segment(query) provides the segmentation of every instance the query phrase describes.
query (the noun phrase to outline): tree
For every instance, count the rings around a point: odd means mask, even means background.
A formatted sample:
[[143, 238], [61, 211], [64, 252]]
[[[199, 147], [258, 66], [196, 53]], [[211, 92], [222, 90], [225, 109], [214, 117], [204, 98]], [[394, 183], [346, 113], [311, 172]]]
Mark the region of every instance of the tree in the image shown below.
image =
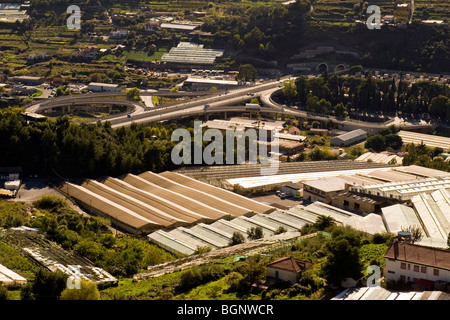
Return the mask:
[[323, 230], [330, 226], [337, 224], [334, 218], [330, 216], [320, 215], [316, 220], [316, 221], [314, 224], [315, 227], [319, 230]]
[[339, 284], [344, 278], [351, 277], [354, 279], [358, 279], [361, 275], [361, 263], [359, 257], [359, 251], [358, 242], [354, 235], [344, 234], [333, 239], [326, 244], [326, 247], [330, 253], [323, 268], [326, 278], [329, 283]]
[[445, 119], [449, 111], [450, 107], [450, 98], [447, 97], [443, 95], [439, 95], [438, 97], [434, 97], [431, 101], [428, 107], [428, 111], [431, 115], [439, 117], [442, 119]]
[[311, 94], [308, 94], [306, 102], [306, 107], [307, 111], [308, 111], [312, 112], [317, 113], [318, 105], [319, 100], [318, 97]]
[[297, 88], [295, 82], [292, 80], [285, 80], [282, 85], [282, 92], [289, 102], [291, 103], [293, 100], [297, 95]]
[[389, 134], [385, 136], [385, 146], [386, 148], [389, 147], [395, 150], [399, 150], [402, 147], [403, 143], [402, 139], [399, 135], [395, 134]]
[[330, 111], [331, 107], [331, 103], [325, 99], [323, 98], [319, 100], [317, 107], [318, 108], [316, 112], [322, 114], [328, 114]]
[[134, 88], [128, 90], [126, 94], [128, 100], [135, 101], [136, 101], [140, 100], [139, 96], [140, 90], [138, 88], [134, 87]]
[[236, 77], [238, 81], [255, 81], [256, 78], [258, 74], [255, 68], [250, 64], [243, 64], [245, 65], [240, 65], [239, 71]]
[[0, 301], [8, 300], [8, 289], [6, 287], [2, 286], [0, 286]]
[[[31, 291], [31, 297], [37, 300], [57, 300], [60, 296], [61, 292], [66, 288], [66, 284], [68, 276], [60, 272], [53, 272], [45, 270], [40, 269], [36, 274], [35, 278], [31, 286], [28, 290]], [[27, 290], [25, 285], [22, 290]], [[27, 296], [30, 296], [28, 293]]]
[[94, 282], [85, 280], [86, 279], [81, 279], [80, 284], [80, 289], [70, 289], [66, 287], [61, 293], [60, 300], [100, 300], [100, 294], [96, 284]]
[[264, 236], [262, 227], [258, 226], [259, 227], [253, 227], [247, 230], [248, 237], [253, 240], [259, 239], [263, 237]]
[[409, 232], [411, 235], [411, 242], [414, 243], [421, 240], [423, 237], [423, 233], [422, 229], [418, 226], [416, 225], [412, 225], [414, 226], [403, 227], [402, 226], [401, 231], [405, 232]]
[[245, 238], [244, 237], [240, 232], [234, 231], [232, 237], [230, 241], [230, 245], [234, 245], [243, 243], [245, 242]]
[[371, 149], [375, 151], [375, 152], [379, 152], [385, 149], [386, 145], [385, 137], [380, 134], [377, 134], [369, 136], [364, 146], [365, 146], [366, 149]]
[[347, 109], [342, 102], [339, 102], [334, 108], [334, 114], [336, 117], [345, 118], [348, 114]]
[[279, 226], [274, 233], [276, 235], [281, 234], [287, 232], [287, 229], [283, 226]]

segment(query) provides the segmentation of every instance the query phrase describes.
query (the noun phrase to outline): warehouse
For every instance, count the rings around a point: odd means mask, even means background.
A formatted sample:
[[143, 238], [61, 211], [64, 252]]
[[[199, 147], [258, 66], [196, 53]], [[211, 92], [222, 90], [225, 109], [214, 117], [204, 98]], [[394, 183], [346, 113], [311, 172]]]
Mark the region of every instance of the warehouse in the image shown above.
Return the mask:
[[357, 129], [352, 131], [351, 131], [341, 135], [334, 137], [333, 136], [330, 140], [330, 145], [332, 146], [336, 146], [345, 147], [358, 143], [363, 142], [367, 137], [367, 132], [361, 129]]
[[331, 204], [336, 207], [361, 213], [371, 213], [380, 212], [381, 208], [387, 201], [380, 197], [363, 195], [355, 193], [348, 191], [343, 191], [338, 193], [334, 196], [332, 198]]
[[158, 174], [150, 172], [144, 172], [138, 176], [129, 174], [120, 179], [108, 177], [102, 181], [88, 180], [79, 185], [66, 182], [60, 188], [61, 192], [66, 193], [89, 212], [95, 214], [109, 218], [113, 224], [126, 231], [135, 234], [146, 234], [158, 229], [164, 229], [168, 230], [180, 227], [193, 225], [197, 223], [206, 222], [210, 223], [221, 218], [229, 218], [273, 211], [274, 208], [225, 190], [221, 189], [174, 172], [165, 172]]
[[[352, 161], [346, 162], [348, 161], [332, 161], [335, 163], [328, 166], [324, 166], [325, 162], [321, 163], [300, 163], [303, 164], [308, 164], [308, 168], [310, 168], [307, 172], [287, 174], [281, 174], [269, 176], [262, 176], [246, 177], [230, 179], [226, 179], [227, 184], [231, 185], [234, 191], [246, 194], [271, 191], [280, 188], [282, 184], [289, 182], [296, 183], [309, 180], [314, 180], [324, 178], [328, 178], [340, 176], [351, 176], [356, 175], [365, 179], [367, 174], [374, 171], [374, 167], [370, 168], [359, 166], [359, 164], [364, 165], [365, 163], [356, 163]], [[341, 163], [346, 165], [353, 164], [354, 170], [346, 166], [340, 166]], [[392, 167], [386, 167], [378, 169], [389, 171]], [[381, 182], [380, 180], [373, 179], [371, 180]], [[371, 164], [367, 163], [370, 167]], [[321, 169], [323, 171], [317, 171]]]
[[414, 226], [418, 228], [423, 231], [420, 220], [418, 218], [413, 208], [400, 204], [394, 204], [396, 205], [389, 206], [382, 208], [382, 217], [385, 224], [388, 232], [395, 234], [410, 226], [412, 227]]
[[394, 164], [401, 165], [403, 161], [403, 156], [397, 155], [398, 154], [382, 153], [378, 153], [366, 152], [354, 160], [357, 161], [368, 161], [385, 164]]
[[88, 84], [88, 90], [96, 92], [120, 92], [122, 91], [122, 87], [121, 86], [117, 84], [100, 83], [94, 82], [92, 82]]
[[407, 144], [409, 143], [413, 143], [417, 145], [422, 144], [422, 143], [430, 147], [437, 147], [441, 148], [445, 151], [450, 150], [450, 138], [446, 137], [439, 136], [414, 132], [401, 130], [397, 133], [402, 139], [403, 143]]
[[303, 199], [310, 201], [310, 202], [319, 201], [326, 203], [331, 203], [333, 197], [340, 191], [344, 190], [346, 185], [347, 181], [339, 177], [334, 177], [332, 178], [327, 178], [315, 180], [307, 181], [303, 181]]
[[204, 49], [203, 44], [199, 44], [188, 42], [180, 42], [177, 47], [171, 48], [169, 52], [164, 54], [161, 58], [161, 63], [176, 64], [188, 65], [193, 66], [212, 65], [215, 63], [216, 59], [222, 56], [225, 50], [217, 49]]
[[[199, 247], [209, 247], [213, 250], [219, 248], [228, 246], [235, 231], [243, 235], [245, 241], [251, 241], [248, 237], [247, 231], [251, 228], [261, 227], [263, 231], [263, 241], [272, 241], [294, 239], [300, 236], [299, 229], [306, 225], [315, 223], [319, 216], [324, 215], [333, 217], [338, 225], [350, 226], [356, 229], [372, 234], [386, 232], [381, 216], [374, 214], [370, 214], [364, 217], [325, 204], [320, 202], [316, 202], [308, 205], [300, 205], [287, 210], [276, 209], [268, 214], [259, 214], [249, 217], [242, 216], [231, 219], [221, 219], [216, 221], [211, 224], [200, 223], [190, 228], [183, 227], [179, 227], [170, 231], [158, 230], [148, 235], [148, 240], [165, 249], [176, 254], [192, 255], [196, 253]], [[277, 235], [276, 232], [281, 227], [285, 228], [286, 232]]]
[[348, 288], [330, 300], [378, 300], [376, 301], [385, 300], [444, 300], [449, 300], [450, 296], [449, 294], [444, 292], [438, 291], [422, 291], [418, 292], [414, 291], [410, 292], [393, 292], [386, 289], [380, 286], [375, 287], [356, 287]]

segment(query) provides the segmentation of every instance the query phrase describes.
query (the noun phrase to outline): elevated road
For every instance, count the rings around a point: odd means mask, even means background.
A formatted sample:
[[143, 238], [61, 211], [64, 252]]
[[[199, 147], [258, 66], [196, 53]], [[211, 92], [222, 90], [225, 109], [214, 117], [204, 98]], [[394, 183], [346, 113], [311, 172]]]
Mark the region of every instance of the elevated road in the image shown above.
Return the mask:
[[[146, 107], [144, 104], [124, 99], [126, 93], [93, 93], [59, 97], [30, 104], [26, 108], [28, 113], [38, 113], [49, 108], [79, 106], [93, 104], [125, 105], [130, 108], [128, 114], [112, 115], [100, 120], [109, 121], [113, 128], [128, 126], [133, 122], [141, 124], [178, 119], [185, 117], [198, 116], [224, 112], [250, 112], [245, 108], [244, 104], [257, 96], [263, 105], [258, 112], [265, 114], [279, 114], [285, 116], [291, 116], [313, 120], [324, 121], [331, 120], [339, 125], [340, 129], [349, 130], [360, 128], [371, 133], [394, 123], [395, 119], [384, 122], [369, 122], [339, 118], [332, 116], [316, 114], [301, 110], [286, 107], [275, 102], [271, 98], [272, 94], [279, 90], [283, 81], [292, 78], [287, 76], [277, 80], [251, 86], [246, 86], [226, 92], [210, 93], [200, 93], [202, 96], [186, 101], [165, 106]], [[146, 96], [145, 100], [151, 100], [151, 95], [187, 96], [187, 93], [179, 93], [163, 90], [156, 92], [152, 90], [141, 92], [140, 96]], [[417, 125], [411, 124], [401, 125], [404, 130], [411, 129], [428, 128], [432, 125], [424, 124]], [[190, 92], [189, 95], [200, 95], [195, 92]]]

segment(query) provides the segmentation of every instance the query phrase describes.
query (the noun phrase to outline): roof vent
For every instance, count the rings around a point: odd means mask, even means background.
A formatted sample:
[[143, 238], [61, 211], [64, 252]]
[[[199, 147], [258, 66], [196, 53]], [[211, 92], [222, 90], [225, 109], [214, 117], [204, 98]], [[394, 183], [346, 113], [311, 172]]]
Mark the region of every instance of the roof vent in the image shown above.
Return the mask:
[[398, 238], [402, 240], [411, 240], [411, 232], [403, 231], [399, 231], [398, 234]]

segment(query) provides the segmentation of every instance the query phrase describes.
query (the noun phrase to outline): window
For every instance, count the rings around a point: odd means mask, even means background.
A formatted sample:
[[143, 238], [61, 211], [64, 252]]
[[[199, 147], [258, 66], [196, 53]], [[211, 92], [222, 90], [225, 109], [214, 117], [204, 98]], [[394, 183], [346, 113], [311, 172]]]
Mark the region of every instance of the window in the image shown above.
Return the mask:
[[419, 272], [419, 266], [415, 265], [414, 265], [414, 270], [413, 268], [414, 272]]
[[401, 263], [401, 269], [406, 269], [406, 263]]
[[360, 204], [359, 203], [355, 203], [354, 206], [354, 207], [356, 210], [360, 209]]
[[344, 200], [344, 207], [348, 207], [349, 206], [349, 202], [346, 200]]
[[400, 279], [403, 283], [406, 283], [406, 277], [403, 275], [402, 276], [401, 274]]
[[439, 276], [439, 270], [438, 269], [434, 269], [433, 271], [433, 275], [435, 276]]
[[427, 268], [422, 266], [421, 269], [421, 273], [425, 273], [428, 271], [426, 270]]

